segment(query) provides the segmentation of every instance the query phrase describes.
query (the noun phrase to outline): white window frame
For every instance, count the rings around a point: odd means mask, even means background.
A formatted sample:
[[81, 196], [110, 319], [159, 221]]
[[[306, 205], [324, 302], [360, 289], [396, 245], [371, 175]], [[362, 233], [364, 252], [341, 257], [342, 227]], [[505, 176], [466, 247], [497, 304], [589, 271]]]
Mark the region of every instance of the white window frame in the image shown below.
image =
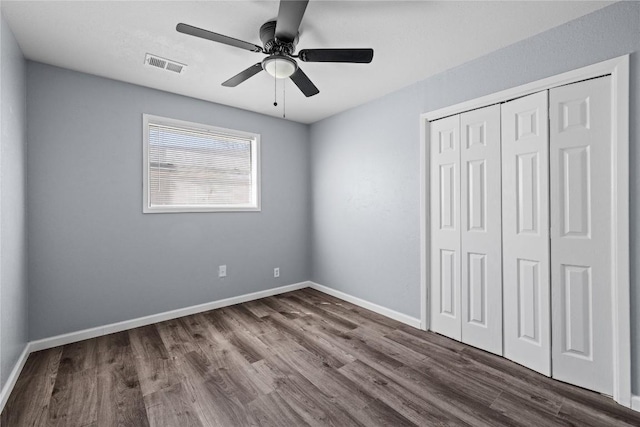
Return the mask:
[[[143, 213], [182, 213], [205, 212], [250, 212], [261, 211], [260, 134], [212, 126], [204, 124], [169, 118], [147, 114], [143, 114]], [[252, 200], [251, 204], [210, 206], [199, 206], [183, 205], [155, 207], [150, 206], [149, 165], [149, 124], [155, 124], [185, 129], [199, 132], [230, 135], [250, 139], [251, 145]]]

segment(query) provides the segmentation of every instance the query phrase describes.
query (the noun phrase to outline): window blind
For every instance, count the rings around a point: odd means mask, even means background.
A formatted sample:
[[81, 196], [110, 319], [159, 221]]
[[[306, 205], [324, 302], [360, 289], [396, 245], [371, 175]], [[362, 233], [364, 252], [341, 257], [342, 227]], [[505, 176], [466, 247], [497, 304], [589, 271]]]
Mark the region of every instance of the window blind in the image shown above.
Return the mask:
[[221, 207], [251, 205], [254, 201], [254, 186], [252, 170], [252, 138], [233, 135], [188, 129], [149, 123], [148, 134], [148, 171], [149, 207]]

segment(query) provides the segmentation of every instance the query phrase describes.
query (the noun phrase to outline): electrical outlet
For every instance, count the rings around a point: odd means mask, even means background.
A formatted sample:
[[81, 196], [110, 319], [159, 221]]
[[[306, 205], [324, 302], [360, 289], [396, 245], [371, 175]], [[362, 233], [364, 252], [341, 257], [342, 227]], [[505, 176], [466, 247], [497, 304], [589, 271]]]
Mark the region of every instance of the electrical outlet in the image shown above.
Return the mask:
[[225, 265], [220, 265], [218, 271], [219, 278], [223, 278], [226, 277], [227, 273], [227, 266]]
[[274, 269], [274, 277], [277, 278], [280, 276], [280, 269], [281, 268], [277, 267], [275, 268]]

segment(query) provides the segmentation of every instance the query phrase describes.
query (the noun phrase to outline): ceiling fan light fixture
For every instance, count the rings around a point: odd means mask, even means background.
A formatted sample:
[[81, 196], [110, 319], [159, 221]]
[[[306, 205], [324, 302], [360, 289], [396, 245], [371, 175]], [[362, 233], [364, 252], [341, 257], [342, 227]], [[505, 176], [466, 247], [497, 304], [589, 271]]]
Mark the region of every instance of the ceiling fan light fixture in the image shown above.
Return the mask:
[[295, 73], [298, 67], [296, 62], [292, 59], [288, 57], [280, 55], [271, 55], [263, 60], [262, 65], [264, 70], [269, 74], [274, 77], [278, 79], [288, 78]]

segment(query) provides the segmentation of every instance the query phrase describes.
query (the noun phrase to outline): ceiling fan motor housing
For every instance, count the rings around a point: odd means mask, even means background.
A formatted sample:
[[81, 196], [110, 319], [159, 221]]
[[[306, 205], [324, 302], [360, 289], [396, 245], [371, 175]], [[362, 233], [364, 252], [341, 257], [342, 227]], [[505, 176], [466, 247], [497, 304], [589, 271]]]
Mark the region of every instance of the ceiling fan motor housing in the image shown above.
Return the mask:
[[278, 53], [282, 53], [286, 55], [292, 55], [294, 52], [300, 35], [296, 35], [295, 39], [290, 43], [284, 42], [276, 39], [275, 33], [276, 27], [276, 21], [269, 21], [261, 26], [259, 33], [260, 38], [263, 44], [265, 53], [271, 54]]

